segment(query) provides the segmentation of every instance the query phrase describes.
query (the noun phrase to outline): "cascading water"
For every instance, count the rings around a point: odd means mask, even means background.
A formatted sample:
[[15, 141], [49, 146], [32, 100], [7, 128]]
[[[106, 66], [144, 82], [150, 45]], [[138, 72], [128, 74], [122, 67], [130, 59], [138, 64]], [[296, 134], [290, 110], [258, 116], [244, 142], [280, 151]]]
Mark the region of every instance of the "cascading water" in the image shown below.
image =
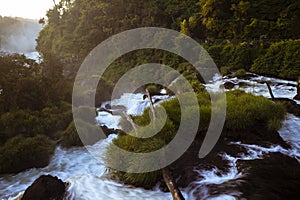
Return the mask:
[[[32, 169], [13, 175], [11, 174], [0, 176], [0, 199], [7, 199], [14, 196], [23, 191], [37, 178], [43, 174], [49, 174], [56, 176], [69, 183], [69, 185], [66, 199], [86, 200], [93, 199], [111, 199], [115, 200], [134, 199], [144, 199], [159, 200], [172, 199], [171, 194], [162, 192], [158, 189], [150, 190], [146, 190], [139, 188], [133, 188], [108, 179], [106, 175], [106, 170], [101, 160], [96, 159], [84, 148], [77, 148], [63, 149], [58, 146], [50, 163], [47, 167], [40, 169]], [[299, 160], [300, 156], [300, 119], [294, 116], [289, 114], [282, 128], [279, 132], [282, 138], [293, 147], [290, 149], [285, 149], [280, 146], [261, 147], [257, 145], [237, 143], [231, 143], [231, 145], [237, 145], [246, 149], [247, 153], [234, 156], [220, 152], [222, 159], [228, 161], [228, 170], [224, 172], [215, 167], [206, 170], [194, 169], [199, 175], [198, 180], [191, 183], [187, 188], [183, 189], [183, 193], [186, 199], [217, 199], [228, 200], [240, 198], [241, 193], [236, 188], [224, 190], [223, 186], [238, 184], [240, 178], [247, 175], [239, 171], [236, 163], [240, 160], [251, 160], [262, 159], [270, 153], [277, 152]], [[295, 94], [296, 89], [294, 82], [252, 75], [249, 79], [225, 78], [218, 78], [213, 82], [206, 85], [208, 90], [213, 90], [225, 82], [230, 81], [236, 84], [235, 87], [258, 95], [262, 95], [269, 98], [269, 94], [266, 85], [262, 82], [269, 81], [276, 97], [292, 98]], [[125, 94], [119, 99], [107, 102], [102, 105], [103, 109], [108, 103], [111, 106], [118, 106], [125, 110], [129, 114], [141, 114], [149, 105], [149, 99], [143, 100], [143, 94]], [[103, 111], [99, 111], [97, 119], [100, 125], [105, 125], [111, 128], [119, 128], [120, 116], [111, 114]], [[104, 151], [106, 146], [117, 135], [110, 135], [107, 139], [100, 141], [94, 145], [88, 148], [97, 150], [99, 154]], [[163, 100], [171, 97], [165, 95], [163, 96], [153, 97]], [[219, 191], [212, 190], [212, 186], [218, 186]]]

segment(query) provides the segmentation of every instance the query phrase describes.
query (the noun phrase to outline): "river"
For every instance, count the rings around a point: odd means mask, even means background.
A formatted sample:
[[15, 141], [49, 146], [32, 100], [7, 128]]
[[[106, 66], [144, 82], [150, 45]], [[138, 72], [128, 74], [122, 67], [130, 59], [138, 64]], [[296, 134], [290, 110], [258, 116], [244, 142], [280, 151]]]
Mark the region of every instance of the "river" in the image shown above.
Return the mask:
[[[39, 169], [32, 169], [16, 174], [0, 175], [0, 199], [17, 199], [29, 185], [42, 174], [49, 174], [56, 176], [69, 183], [66, 199], [87, 200], [129, 200], [133, 199], [137, 200], [141, 199], [158, 200], [172, 199], [171, 194], [160, 191], [158, 186], [152, 190], [147, 190], [140, 188], [135, 188], [115, 182], [107, 178], [107, 171], [101, 160], [97, 160], [84, 148], [79, 147], [75, 148], [65, 149], [57, 147], [49, 165], [47, 167]], [[209, 170], [198, 169], [194, 169], [199, 175], [198, 179], [187, 187], [182, 189], [184, 197], [189, 200], [200, 199], [238, 199], [242, 192], [235, 189], [218, 192], [211, 191], [212, 186], [221, 186], [231, 181], [234, 181], [246, 175], [238, 169], [236, 164], [238, 160], [250, 160], [263, 159], [264, 156], [275, 151], [296, 159], [300, 162], [300, 118], [295, 117], [294, 115], [288, 114], [282, 128], [279, 132], [282, 138], [293, 147], [289, 150], [279, 146], [264, 147], [251, 144], [246, 144], [236, 143], [233, 145], [240, 145], [247, 149], [248, 153], [234, 157], [222, 152], [220, 156], [229, 162], [229, 170], [226, 172], [220, 172], [216, 167]], [[257, 95], [262, 95], [269, 98], [269, 94], [266, 85], [262, 82], [267, 81], [271, 84], [275, 97], [281, 97], [292, 98], [296, 92], [295, 82], [258, 76], [252, 74], [251, 78], [245, 79], [216, 77], [214, 81], [206, 85], [208, 90], [214, 90], [226, 81], [230, 81], [236, 84], [235, 88], [238, 88]], [[143, 100], [142, 94], [125, 94], [119, 99], [109, 102], [111, 105], [120, 105], [125, 107], [128, 114], [140, 114], [149, 104], [148, 100]], [[111, 128], [118, 128], [119, 116], [114, 116], [106, 112], [98, 112], [97, 120], [102, 125], [106, 125]], [[105, 148], [116, 135], [111, 135], [106, 139], [101, 141], [88, 148], [94, 148], [98, 151], [103, 152]], [[166, 96], [156, 97], [157, 98], [164, 99], [169, 98]], [[108, 103], [107, 101], [102, 106]]]

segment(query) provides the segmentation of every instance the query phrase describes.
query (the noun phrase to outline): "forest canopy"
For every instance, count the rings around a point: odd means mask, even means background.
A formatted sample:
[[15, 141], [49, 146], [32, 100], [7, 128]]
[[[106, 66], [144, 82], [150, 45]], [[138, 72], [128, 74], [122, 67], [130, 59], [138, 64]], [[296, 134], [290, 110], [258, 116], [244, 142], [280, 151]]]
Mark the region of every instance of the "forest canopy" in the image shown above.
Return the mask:
[[[117, 33], [134, 28], [150, 26], [170, 28], [180, 31], [192, 37], [201, 43], [208, 44], [207, 48], [217, 44], [231, 43], [238, 46], [245, 41], [255, 50], [260, 49], [259, 55], [263, 54], [268, 47], [273, 43], [289, 39], [298, 39], [300, 34], [300, 11], [300, 2], [296, 0], [219, 0], [167, 0], [163, 1], [157, 0], [142, 1], [138, 0], [61, 0], [58, 4], [48, 11], [45, 19], [40, 20], [44, 25], [37, 40], [37, 49], [45, 59], [50, 56], [60, 60], [64, 66], [64, 71], [68, 74], [75, 74], [79, 66], [87, 54], [102, 41]], [[258, 55], [253, 55], [243, 68], [249, 69]], [[230, 63], [222, 62], [218, 67], [228, 66]], [[239, 61], [245, 58], [238, 58]], [[218, 55], [222, 53], [217, 51]], [[235, 66], [232, 68], [240, 68]]]

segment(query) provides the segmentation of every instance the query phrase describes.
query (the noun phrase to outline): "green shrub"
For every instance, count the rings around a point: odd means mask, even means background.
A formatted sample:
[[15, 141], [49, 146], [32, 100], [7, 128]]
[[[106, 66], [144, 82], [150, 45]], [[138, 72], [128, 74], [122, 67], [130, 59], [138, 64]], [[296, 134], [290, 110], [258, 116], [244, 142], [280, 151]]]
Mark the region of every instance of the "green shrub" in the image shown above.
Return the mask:
[[22, 134], [22, 135], [27, 137], [37, 135], [35, 134], [43, 132], [43, 126], [41, 125], [41, 121], [38, 116], [33, 115], [33, 114], [28, 111], [22, 110], [16, 110], [18, 111], [8, 112], [0, 116], [0, 126], [2, 127], [0, 131], [1, 139], [1, 143], [5, 143], [8, 139], [18, 135], [18, 134]]
[[231, 66], [231, 69], [242, 69], [249, 70], [253, 63], [256, 58], [260, 55], [262, 50], [262, 46], [258, 45], [252, 45], [248, 43], [244, 42], [246, 43], [242, 43], [236, 46], [234, 54], [230, 56], [232, 56], [232, 58], [228, 64], [228, 66]]
[[244, 69], [240, 69], [238, 70], [234, 73], [233, 74], [232, 76], [235, 77], [242, 78], [240, 77], [245, 77], [246, 75], [246, 70]]
[[162, 86], [153, 84], [151, 84], [146, 87], [146, 88], [149, 92], [151, 94], [159, 94], [162, 88]]
[[63, 102], [62, 102], [60, 106], [48, 107], [44, 108], [42, 111], [40, 118], [42, 118], [41, 122], [40, 122], [43, 127], [43, 133], [54, 139], [58, 139], [54, 136], [57, 131], [62, 131], [66, 129], [72, 120], [73, 119], [71, 105], [67, 103]]
[[88, 123], [95, 123], [95, 121], [96, 111], [94, 107], [82, 106], [79, 107], [74, 110], [74, 114], [78, 117], [80, 117], [80, 121], [81, 120]]
[[[92, 124], [79, 119], [77, 121], [77, 128], [75, 125], [74, 121], [70, 123], [66, 130], [65, 130], [63, 135], [61, 144], [65, 147], [78, 146], [82, 146], [84, 141], [85, 145], [92, 145], [99, 141], [99, 140], [104, 138], [101, 134], [100, 129], [95, 123]], [[79, 138], [78, 132], [78, 130], [81, 134]]]
[[225, 127], [227, 131], [247, 133], [248, 132], [264, 132], [267, 134], [268, 130], [271, 131], [279, 130], [281, 122], [285, 117], [285, 110], [283, 106], [279, 104], [276, 104], [265, 98], [261, 96], [255, 96], [238, 90], [236, 91], [227, 92], [227, 109]]
[[[144, 135], [148, 132], [153, 134], [154, 127], [155, 125], [160, 126], [160, 120], [156, 119], [153, 123], [153, 127], [142, 127], [136, 131], [134, 130], [128, 135], [120, 136], [116, 139], [113, 140], [114, 145], [118, 146], [118, 147], [127, 151], [138, 153], [143, 153], [152, 152], [156, 150], [160, 149], [170, 142], [174, 137], [176, 132], [174, 124], [168, 119], [167, 120], [161, 131], [154, 136], [149, 138], [137, 138], [130, 135]], [[105, 152], [104, 161], [110, 166], [120, 166], [125, 163], [129, 164], [128, 169], [126, 170], [131, 170], [136, 171], [137, 169], [142, 170], [146, 170], [152, 166], [154, 162], [158, 162], [156, 159], [148, 161], [151, 163], [137, 161], [130, 157], [126, 157], [122, 152], [114, 151], [111, 144]], [[117, 171], [112, 171], [112, 173], [116, 174], [124, 183], [136, 186], [152, 187], [162, 178], [160, 170], [152, 172], [146, 173], [128, 173]]]
[[20, 135], [7, 141], [0, 149], [0, 173], [16, 173], [30, 168], [37, 167], [45, 167], [49, 162], [50, 158], [54, 151], [55, 146], [53, 142], [47, 137], [42, 135], [38, 135], [34, 137], [27, 138]]
[[226, 74], [227, 76], [230, 72], [230, 67], [221, 67], [220, 70], [221, 75], [225, 76]]
[[62, 138], [61, 145], [64, 147], [81, 146], [83, 146], [82, 141], [81, 141], [76, 129], [75, 124], [74, 122], [71, 122], [67, 128], [62, 134]]
[[58, 106], [46, 107], [41, 111], [19, 110], [8, 112], [0, 116], [0, 127], [2, 127], [0, 130], [1, 143], [5, 143], [8, 139], [20, 134], [26, 137], [32, 137], [38, 134], [44, 134], [48, 136], [53, 139], [59, 139], [54, 137], [55, 133], [58, 131], [65, 130], [69, 124], [72, 120], [72, 114], [71, 105], [62, 101]]

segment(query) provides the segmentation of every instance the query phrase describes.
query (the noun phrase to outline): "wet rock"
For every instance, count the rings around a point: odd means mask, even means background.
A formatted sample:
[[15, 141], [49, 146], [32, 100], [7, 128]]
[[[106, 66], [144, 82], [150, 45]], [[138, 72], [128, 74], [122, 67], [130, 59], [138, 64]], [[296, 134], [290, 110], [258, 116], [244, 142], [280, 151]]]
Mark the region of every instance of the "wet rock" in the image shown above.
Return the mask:
[[106, 126], [101, 126], [101, 128], [103, 132], [107, 137], [112, 134], [124, 135], [127, 134], [123, 131], [119, 129], [111, 129]]
[[48, 175], [44, 175], [35, 180], [34, 182], [31, 186], [27, 188], [21, 200], [63, 200], [64, 194], [65, 196], [66, 187], [64, 182], [56, 177], [55, 177]]
[[111, 109], [116, 110], [124, 110], [125, 112], [126, 108], [126, 107], [122, 105], [113, 105]]
[[194, 169], [196, 168], [201, 171], [204, 170], [211, 170], [214, 168], [216, 168], [220, 174], [228, 173], [231, 166], [228, 160], [223, 158], [222, 154], [225, 153], [230, 156], [235, 157], [239, 157], [239, 155], [248, 155], [248, 150], [243, 146], [234, 144], [230, 144], [230, 142], [237, 142], [239, 141], [245, 144], [255, 144], [261, 146], [268, 147], [271, 145], [280, 145], [284, 148], [291, 148], [280, 136], [278, 132], [267, 134], [260, 134], [251, 132], [249, 133], [229, 133], [223, 132], [219, 140], [212, 150], [207, 156], [203, 158], [199, 158], [199, 152], [203, 139], [203, 135], [197, 136], [197, 137], [185, 153], [175, 162], [171, 166], [171, 168], [179, 186], [183, 188], [187, 187], [191, 183], [198, 180], [202, 177]]
[[248, 87], [250, 85], [248, 83], [244, 82], [240, 82], [238, 83], [239, 87]]
[[105, 108], [101, 107], [101, 109], [100, 107], [98, 111], [101, 112], [106, 112], [112, 114], [113, 114], [113, 112]]
[[[245, 76], [239, 77], [245, 80], [249, 80], [253, 78], [258, 77], [258, 75], [246, 72], [247, 73], [243, 75]], [[234, 78], [235, 77], [234, 74], [235, 73], [232, 74], [227, 76], [230, 78]]]
[[226, 89], [230, 89], [234, 88], [235, 84], [232, 82], [229, 81], [224, 83], [224, 88]]
[[275, 101], [278, 102], [282, 102], [285, 107], [287, 111], [288, 112], [295, 115], [296, 116], [300, 117], [300, 105], [299, 105], [294, 101], [290, 99], [286, 98], [276, 98]]
[[111, 109], [111, 105], [110, 104], [106, 104], [105, 107], [105, 109], [109, 109], [107, 110]]
[[279, 153], [270, 153], [269, 156], [263, 159], [239, 161], [237, 161], [237, 166], [239, 170], [246, 174], [245, 176], [241, 178], [240, 186], [238, 188], [242, 193], [242, 197], [249, 199], [272, 199], [276, 200], [287, 199], [297, 199], [300, 195], [300, 178], [300, 170], [299, 163], [294, 159]]
[[296, 87], [296, 84], [288, 83], [287, 82], [286, 86], [291, 87]]

